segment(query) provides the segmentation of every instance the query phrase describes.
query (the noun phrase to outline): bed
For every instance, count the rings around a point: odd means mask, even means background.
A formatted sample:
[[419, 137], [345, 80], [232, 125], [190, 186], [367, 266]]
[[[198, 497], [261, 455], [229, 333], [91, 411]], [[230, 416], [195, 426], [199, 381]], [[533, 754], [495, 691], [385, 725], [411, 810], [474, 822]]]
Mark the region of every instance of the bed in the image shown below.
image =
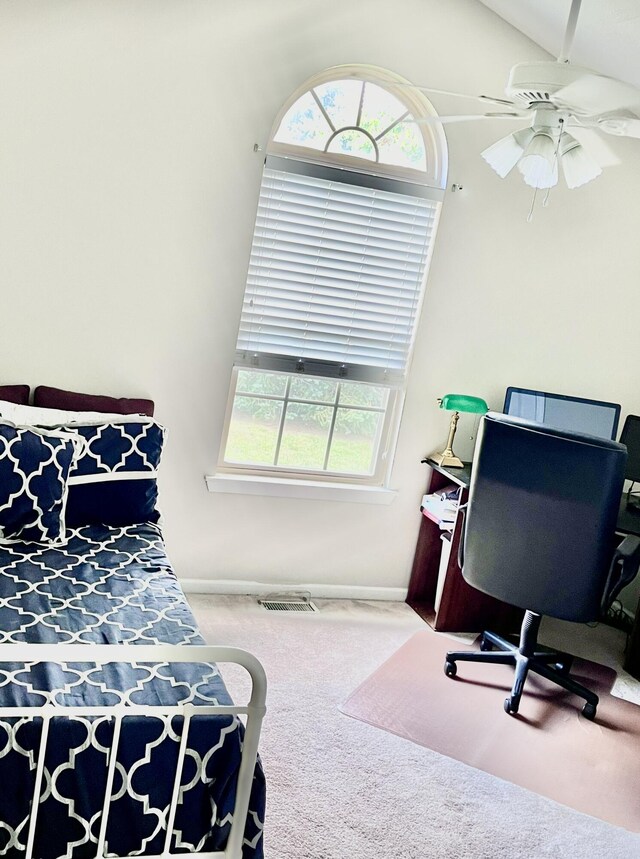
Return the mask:
[[[12, 537], [17, 527], [10, 514], [20, 503], [0, 504], [0, 782], [4, 786], [0, 799], [0, 856], [45, 859], [143, 855], [156, 857], [195, 852], [210, 859], [262, 859], [265, 785], [257, 748], [267, 686], [260, 662], [243, 650], [205, 645], [166, 555], [157, 513], [155, 480], [164, 430], [149, 418], [97, 418], [57, 423], [40, 430], [3, 416], [0, 402], [0, 487], [7, 485], [7, 456], [16, 458], [27, 442], [45, 447], [61, 470], [63, 447], [69, 448], [70, 465], [65, 476], [64, 533], [47, 540], [30, 538], [56, 523], [41, 512]], [[252, 682], [249, 704], [237, 707], [230, 699], [216, 664], [236, 661], [248, 671]], [[30, 469], [32, 494], [39, 488], [50, 461], [43, 456]], [[30, 420], [43, 418], [29, 411]]]

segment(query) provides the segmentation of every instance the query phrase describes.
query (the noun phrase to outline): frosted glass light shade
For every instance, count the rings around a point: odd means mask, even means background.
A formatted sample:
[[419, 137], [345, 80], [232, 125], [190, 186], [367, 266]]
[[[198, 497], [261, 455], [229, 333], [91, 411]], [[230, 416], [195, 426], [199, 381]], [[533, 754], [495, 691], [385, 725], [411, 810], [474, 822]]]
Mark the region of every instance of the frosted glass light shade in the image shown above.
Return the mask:
[[550, 135], [544, 132], [536, 132], [527, 146], [517, 166], [527, 185], [540, 189], [550, 188], [558, 183], [558, 169], [556, 153], [556, 143]]
[[558, 184], [559, 162], [562, 163], [563, 174], [568, 188], [574, 189], [596, 178], [602, 171], [600, 163], [576, 138], [566, 132], [562, 132], [558, 148], [558, 129], [544, 128], [538, 127], [538, 131], [531, 128], [523, 129], [497, 141], [481, 153], [483, 158], [501, 178], [505, 178], [516, 165], [526, 184], [537, 189], [548, 189]]
[[596, 161], [575, 138], [568, 134], [564, 134], [561, 143], [561, 162], [564, 176], [568, 189], [574, 189], [598, 177], [602, 171], [601, 167]]
[[519, 131], [497, 141], [481, 153], [484, 159], [501, 178], [505, 178], [521, 158], [527, 145], [535, 133], [529, 128]]

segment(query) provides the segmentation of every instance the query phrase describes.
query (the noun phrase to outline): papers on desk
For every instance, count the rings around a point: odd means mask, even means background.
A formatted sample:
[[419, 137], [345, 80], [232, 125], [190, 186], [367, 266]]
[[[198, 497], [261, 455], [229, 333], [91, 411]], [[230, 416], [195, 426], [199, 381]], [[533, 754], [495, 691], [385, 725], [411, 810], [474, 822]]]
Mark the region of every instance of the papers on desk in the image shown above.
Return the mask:
[[438, 524], [441, 530], [452, 531], [457, 514], [460, 488], [459, 486], [451, 486], [437, 492], [423, 496], [421, 507], [422, 512]]
[[457, 484], [450, 484], [433, 494], [433, 496], [443, 500], [459, 502], [461, 487]]

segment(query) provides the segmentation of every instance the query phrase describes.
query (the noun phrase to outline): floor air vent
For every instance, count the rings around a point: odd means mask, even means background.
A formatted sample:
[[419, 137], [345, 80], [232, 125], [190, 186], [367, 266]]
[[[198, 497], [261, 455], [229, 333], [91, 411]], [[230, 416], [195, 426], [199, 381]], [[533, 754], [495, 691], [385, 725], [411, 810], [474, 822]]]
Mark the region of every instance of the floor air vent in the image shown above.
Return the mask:
[[303, 596], [271, 595], [257, 601], [267, 610], [272, 611], [307, 612], [316, 612], [317, 608], [309, 599]]

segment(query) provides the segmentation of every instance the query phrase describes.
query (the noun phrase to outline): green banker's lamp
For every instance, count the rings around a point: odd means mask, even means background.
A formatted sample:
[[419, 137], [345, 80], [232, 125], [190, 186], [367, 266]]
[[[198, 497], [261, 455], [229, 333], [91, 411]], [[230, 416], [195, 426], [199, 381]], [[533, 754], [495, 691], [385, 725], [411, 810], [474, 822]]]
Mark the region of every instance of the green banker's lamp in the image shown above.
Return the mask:
[[449, 411], [453, 411], [450, 424], [448, 437], [444, 451], [430, 455], [428, 459], [441, 466], [448, 467], [463, 467], [463, 463], [454, 453], [452, 447], [460, 412], [482, 415], [488, 411], [488, 404], [482, 398], [459, 394], [448, 394], [437, 400], [440, 408]]

